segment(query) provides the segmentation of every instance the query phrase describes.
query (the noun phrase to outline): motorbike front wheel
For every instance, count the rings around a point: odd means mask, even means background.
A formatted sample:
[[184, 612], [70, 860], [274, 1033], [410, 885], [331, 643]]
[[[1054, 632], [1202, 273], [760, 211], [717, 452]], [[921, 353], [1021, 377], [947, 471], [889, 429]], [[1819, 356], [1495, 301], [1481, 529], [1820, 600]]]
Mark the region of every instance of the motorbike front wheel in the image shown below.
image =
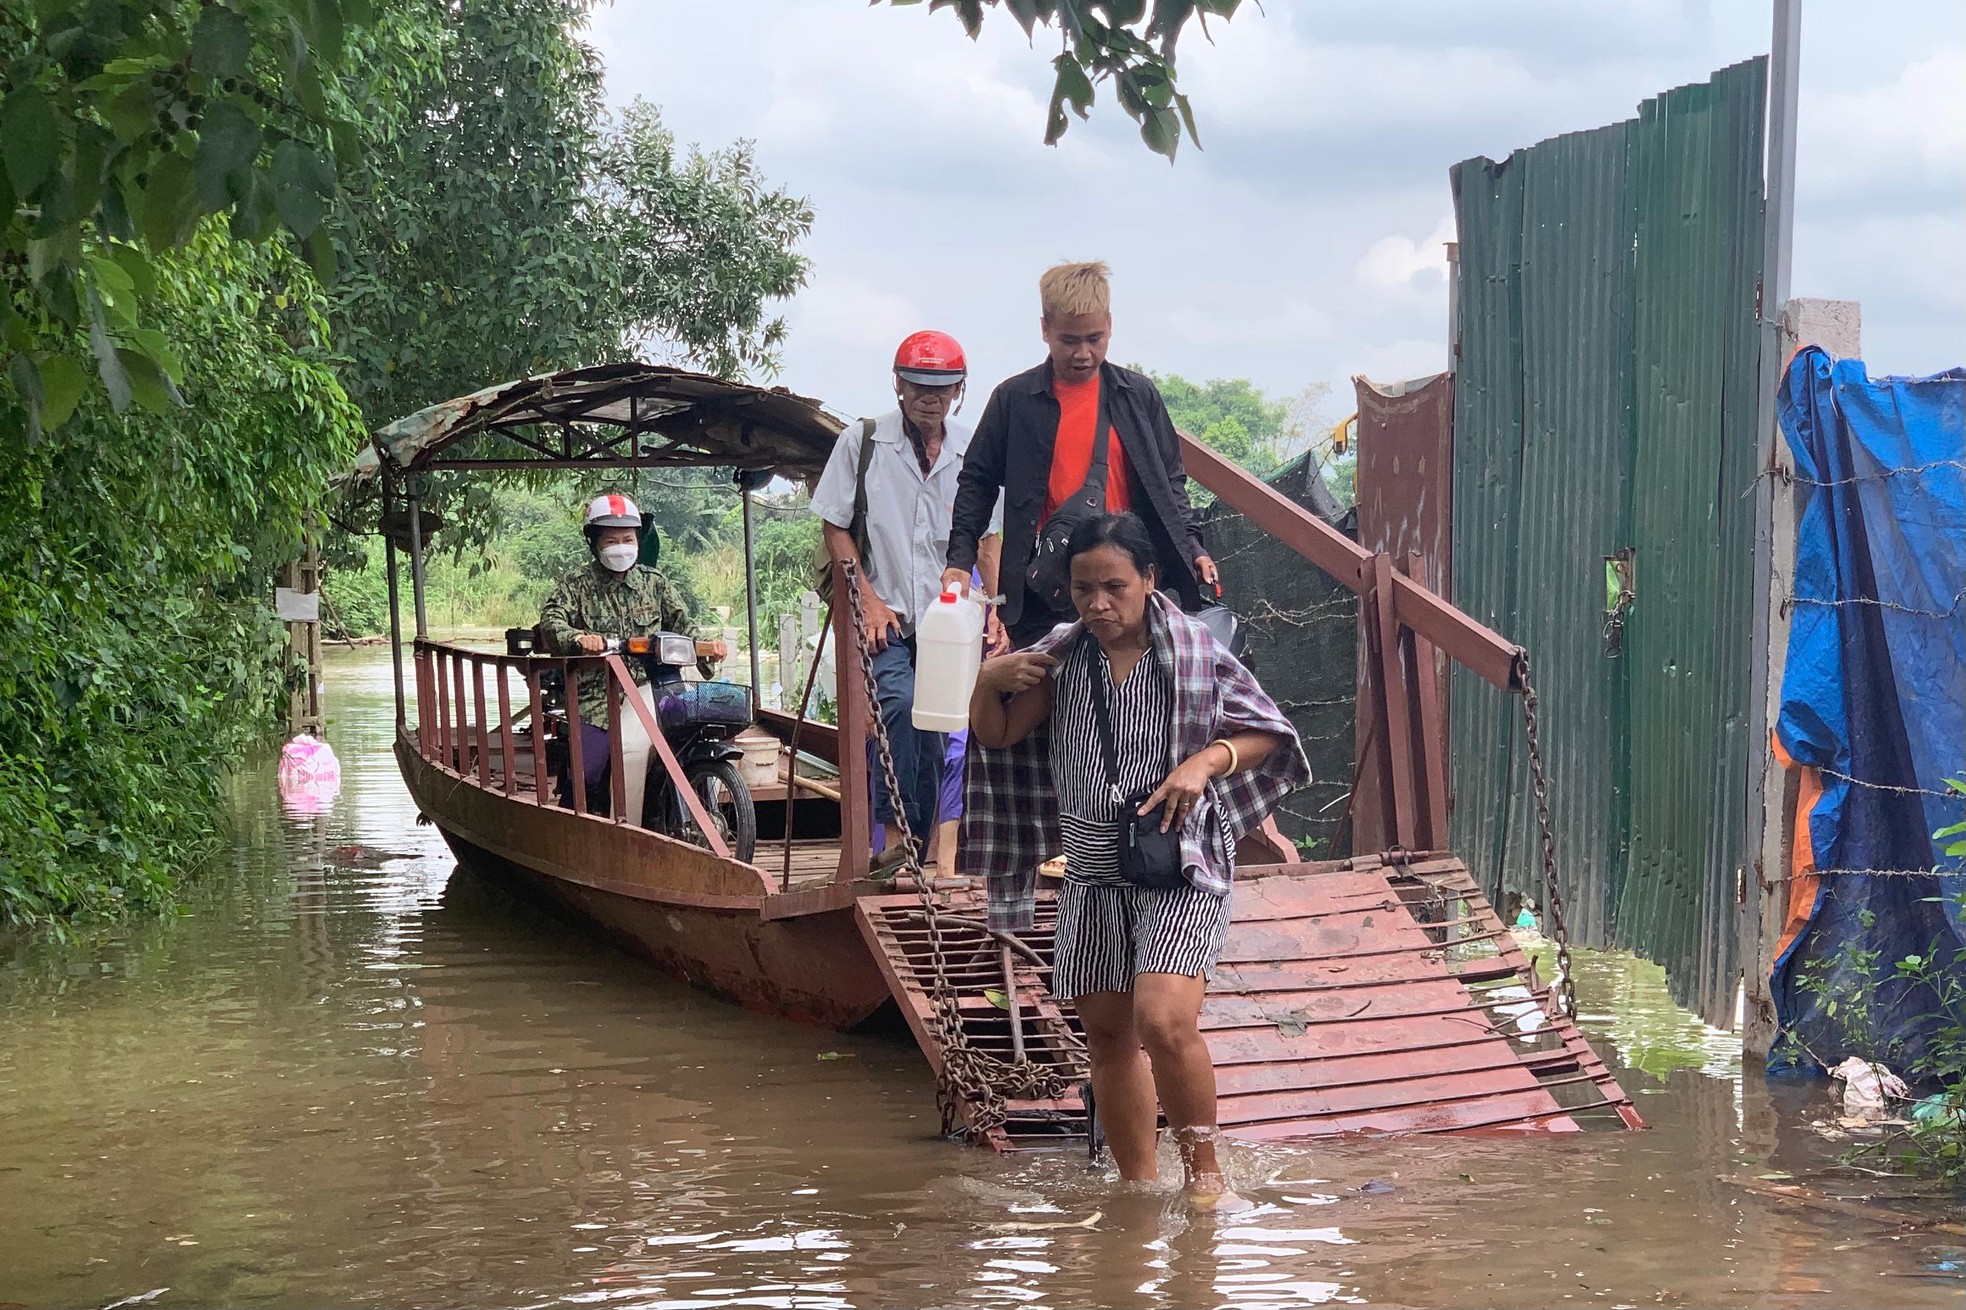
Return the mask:
[[[690, 764], [685, 775], [734, 858], [748, 863], [754, 858], [757, 836], [757, 824], [753, 799], [735, 764], [727, 759]], [[703, 838], [684, 808], [683, 838], [707, 847], [709, 843]]]

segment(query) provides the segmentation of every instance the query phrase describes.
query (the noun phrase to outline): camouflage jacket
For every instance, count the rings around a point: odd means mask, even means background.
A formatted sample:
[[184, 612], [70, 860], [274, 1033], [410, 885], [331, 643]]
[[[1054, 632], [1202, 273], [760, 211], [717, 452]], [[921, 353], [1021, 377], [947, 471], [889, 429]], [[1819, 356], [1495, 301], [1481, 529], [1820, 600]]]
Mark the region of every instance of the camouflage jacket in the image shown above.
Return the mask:
[[[539, 630], [548, 651], [554, 654], [577, 654], [575, 639], [586, 632], [608, 637], [646, 636], [665, 631], [696, 635], [691, 616], [681, 607], [677, 590], [657, 571], [640, 564], [619, 575], [594, 562], [567, 575], [558, 583], [543, 605]], [[581, 674], [579, 700], [582, 722], [606, 726], [606, 682], [600, 670], [590, 670]], [[636, 683], [646, 683], [646, 672], [639, 658], [624, 661]]]

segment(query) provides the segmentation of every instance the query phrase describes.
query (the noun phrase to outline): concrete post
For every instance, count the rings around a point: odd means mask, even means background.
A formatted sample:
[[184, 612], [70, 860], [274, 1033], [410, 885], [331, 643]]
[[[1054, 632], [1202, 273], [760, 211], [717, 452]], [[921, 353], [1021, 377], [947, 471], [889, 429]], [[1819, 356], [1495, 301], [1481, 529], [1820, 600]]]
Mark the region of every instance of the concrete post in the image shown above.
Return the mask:
[[[1765, 628], [1765, 642], [1753, 665], [1760, 681], [1752, 690], [1763, 729], [1759, 744], [1759, 774], [1752, 792], [1748, 831], [1758, 877], [1751, 880], [1742, 901], [1741, 952], [1744, 973], [1743, 1046], [1749, 1056], [1766, 1056], [1777, 1035], [1777, 1019], [1768, 984], [1785, 915], [1788, 884], [1784, 878], [1791, 865], [1793, 788], [1786, 773], [1774, 760], [1768, 735], [1777, 719], [1790, 623], [1787, 602], [1792, 594], [1798, 514], [1802, 498], [1793, 481], [1794, 463], [1780, 431], [1772, 429], [1763, 476], [1769, 492], [1763, 505], [1768, 518], [1756, 528], [1767, 540], [1765, 585], [1756, 589], [1765, 606], [1758, 625]], [[1861, 357], [1861, 312], [1858, 302], [1799, 298], [1788, 301], [1780, 315], [1778, 359], [1782, 370], [1800, 347], [1813, 344], [1840, 358]]]

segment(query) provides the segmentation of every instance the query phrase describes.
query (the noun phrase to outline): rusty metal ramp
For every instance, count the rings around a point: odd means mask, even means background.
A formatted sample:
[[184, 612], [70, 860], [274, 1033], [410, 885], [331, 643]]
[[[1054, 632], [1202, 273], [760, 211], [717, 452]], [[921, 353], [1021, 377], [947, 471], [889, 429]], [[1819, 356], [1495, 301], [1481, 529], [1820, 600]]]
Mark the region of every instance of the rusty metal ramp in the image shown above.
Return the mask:
[[[1217, 1068], [1220, 1124], [1232, 1137], [1284, 1140], [1348, 1132], [1574, 1131], [1596, 1120], [1611, 1126], [1642, 1127], [1628, 1097], [1569, 1018], [1553, 1018], [1548, 987], [1459, 861], [1450, 855], [1370, 856], [1332, 863], [1239, 869], [1234, 924], [1202, 1012], [1202, 1027]], [[1040, 891], [1035, 932], [1021, 935], [1031, 954], [1013, 958], [1008, 989], [1001, 954], [981, 928], [983, 893], [965, 889], [938, 894], [948, 972], [959, 995], [966, 1040], [997, 1058], [1049, 1062], [1074, 1079], [1084, 1076], [1083, 1046], [1074, 1013], [1048, 996], [1056, 898]], [[861, 928], [925, 1055], [940, 1070], [940, 1043], [929, 998], [934, 975], [921, 903], [913, 894], [863, 898], [857, 905]], [[1005, 1123], [983, 1135], [997, 1150], [1084, 1142], [1083, 1106], [1074, 1097], [1006, 1103]]]

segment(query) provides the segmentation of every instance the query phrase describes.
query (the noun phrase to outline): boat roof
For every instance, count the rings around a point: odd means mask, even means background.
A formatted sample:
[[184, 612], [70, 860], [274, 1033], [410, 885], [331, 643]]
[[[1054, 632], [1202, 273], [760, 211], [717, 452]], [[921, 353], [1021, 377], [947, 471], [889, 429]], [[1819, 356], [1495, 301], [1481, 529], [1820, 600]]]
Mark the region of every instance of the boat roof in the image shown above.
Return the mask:
[[765, 388], [673, 367], [630, 361], [577, 368], [506, 382], [430, 406], [381, 427], [359, 454], [354, 474], [359, 481], [379, 474], [385, 463], [396, 470], [710, 466], [771, 471], [792, 479], [818, 475], [846, 421], [816, 401], [781, 388]]

